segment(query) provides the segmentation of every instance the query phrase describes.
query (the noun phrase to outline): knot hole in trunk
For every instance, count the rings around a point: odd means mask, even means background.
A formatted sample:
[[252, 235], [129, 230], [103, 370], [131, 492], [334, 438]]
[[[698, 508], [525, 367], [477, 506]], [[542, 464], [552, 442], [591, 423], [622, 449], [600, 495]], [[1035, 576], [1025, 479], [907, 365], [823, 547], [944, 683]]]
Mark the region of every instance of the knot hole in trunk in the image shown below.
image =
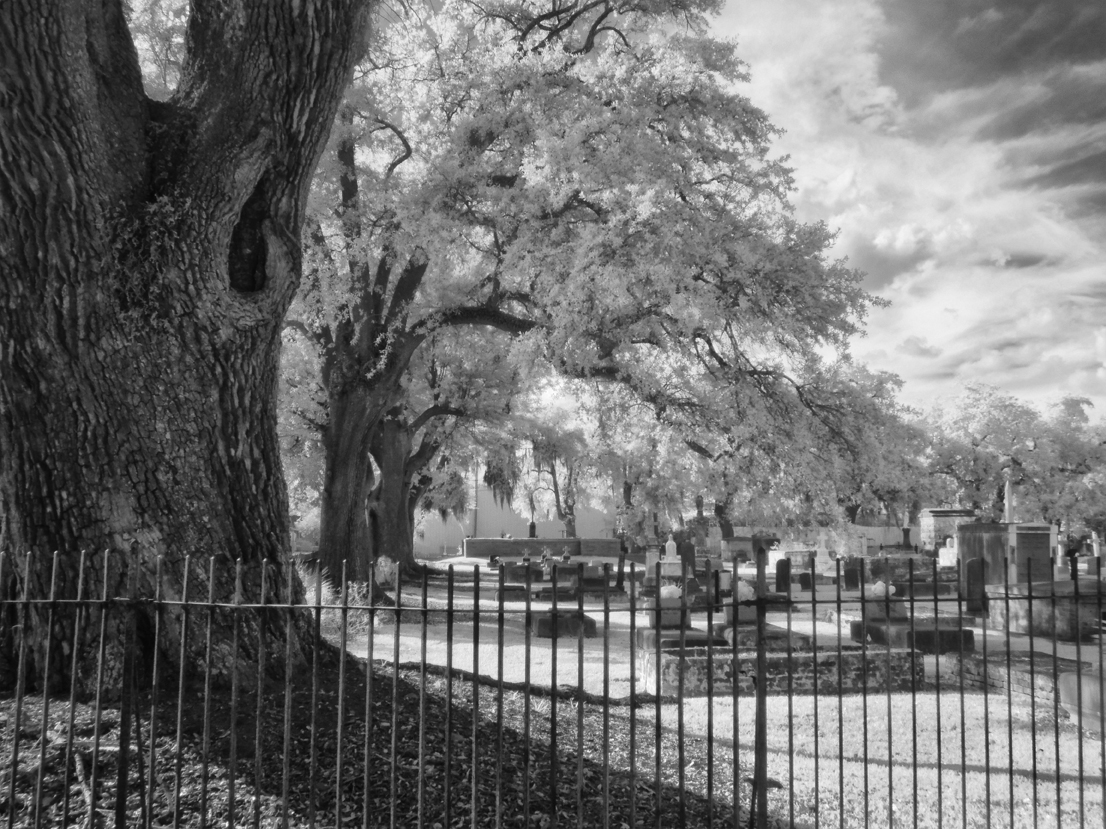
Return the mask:
[[266, 287], [266, 243], [262, 225], [269, 216], [269, 174], [264, 174], [243, 207], [231, 237], [228, 264], [229, 283], [232, 289], [241, 293], [254, 293]]

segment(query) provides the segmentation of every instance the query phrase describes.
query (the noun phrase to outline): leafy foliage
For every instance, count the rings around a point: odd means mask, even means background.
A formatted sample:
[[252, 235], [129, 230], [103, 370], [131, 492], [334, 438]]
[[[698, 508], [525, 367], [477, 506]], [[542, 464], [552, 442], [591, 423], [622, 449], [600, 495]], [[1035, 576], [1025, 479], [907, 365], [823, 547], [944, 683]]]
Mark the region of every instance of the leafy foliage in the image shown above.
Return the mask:
[[933, 440], [930, 469], [950, 482], [954, 500], [989, 520], [1001, 520], [1005, 509], [1005, 490], [1008, 479], [1015, 487], [1017, 520], [1061, 521], [1069, 533], [1076, 536], [1105, 528], [1106, 501], [1101, 484], [1106, 473], [1106, 436], [1102, 424], [1091, 424], [1086, 412], [1090, 401], [1070, 397], [1061, 400], [1047, 417], [1019, 400], [990, 386], [969, 386], [963, 395], [930, 415], [927, 425]]

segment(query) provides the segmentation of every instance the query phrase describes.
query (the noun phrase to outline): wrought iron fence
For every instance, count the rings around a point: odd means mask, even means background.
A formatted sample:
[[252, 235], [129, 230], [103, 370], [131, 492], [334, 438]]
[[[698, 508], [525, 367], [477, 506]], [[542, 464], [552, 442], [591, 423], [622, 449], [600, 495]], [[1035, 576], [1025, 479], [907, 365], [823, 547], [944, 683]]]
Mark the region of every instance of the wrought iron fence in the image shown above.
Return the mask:
[[[335, 593], [318, 577], [275, 603], [261, 586], [262, 601], [216, 601], [186, 583], [180, 596], [143, 598], [84, 589], [35, 592], [31, 558], [0, 557], [0, 625], [18, 657], [0, 669], [0, 826], [640, 827], [712, 826], [1037, 827], [1102, 825], [1106, 797], [1101, 570], [1043, 583], [982, 585], [965, 571], [883, 560], [855, 567], [754, 569], [731, 563], [688, 576], [667, 562], [654, 567], [515, 562], [423, 572], [377, 600], [355, 584]], [[100, 655], [92, 683], [50, 687], [50, 676], [78, 674], [78, 656], [91, 651]], [[120, 672], [105, 668], [104, 655], [120, 630], [131, 658]], [[61, 633], [37, 644], [19, 640], [33, 614]], [[199, 576], [215, 572], [206, 562], [186, 562]]]

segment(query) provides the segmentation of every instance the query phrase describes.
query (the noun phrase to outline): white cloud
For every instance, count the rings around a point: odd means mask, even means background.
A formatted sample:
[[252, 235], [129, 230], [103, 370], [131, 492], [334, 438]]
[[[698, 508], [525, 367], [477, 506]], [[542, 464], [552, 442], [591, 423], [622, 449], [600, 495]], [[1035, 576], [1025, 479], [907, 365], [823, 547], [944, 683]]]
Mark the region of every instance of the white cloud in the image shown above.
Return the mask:
[[[855, 354], [876, 368], [896, 371], [905, 379], [904, 398], [918, 406], [936, 396], [953, 397], [964, 382], [987, 382], [1039, 404], [1073, 393], [1090, 397], [1106, 413], [1106, 245], [1094, 231], [1100, 219], [1073, 217], [1071, 192], [1028, 181], [1048, 169], [1049, 153], [1102, 140], [1106, 130], [1102, 124], [1054, 124], [987, 130], [1028, 100], [1044, 108], [1050, 91], [1047, 82], [1010, 76], [920, 99], [909, 109], [881, 77], [878, 49], [890, 26], [876, 0], [731, 0], [716, 31], [736, 38], [753, 77], [747, 93], [786, 133], [776, 144], [796, 168], [796, 209], [803, 220], [823, 220], [840, 230], [835, 252], [868, 273], [869, 289], [892, 301], [891, 308], [871, 310], [867, 337], [855, 344]], [[978, 27], [990, 24], [982, 15], [961, 25]]]

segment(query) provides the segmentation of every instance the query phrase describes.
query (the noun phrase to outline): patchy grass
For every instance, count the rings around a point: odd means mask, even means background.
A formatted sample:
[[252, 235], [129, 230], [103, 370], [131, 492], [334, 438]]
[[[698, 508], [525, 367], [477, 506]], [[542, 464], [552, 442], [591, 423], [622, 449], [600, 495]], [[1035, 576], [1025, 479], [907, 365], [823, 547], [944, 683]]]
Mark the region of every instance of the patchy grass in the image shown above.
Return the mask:
[[[972, 827], [1074, 827], [1103, 825], [1103, 796], [1106, 791], [1100, 740], [1068, 720], [1056, 720], [1051, 704], [1032, 710], [1027, 699], [1010, 702], [1006, 696], [943, 692], [939, 695], [930, 688], [911, 694], [829, 697], [770, 698], [767, 721], [769, 775], [785, 783], [785, 789], [770, 796], [776, 814], [813, 825], [817, 813], [819, 826]], [[733, 746], [733, 700], [719, 698], [712, 707], [715, 742]], [[754, 744], [754, 700], [738, 698], [738, 749], [743, 756]], [[707, 700], [697, 699], [682, 706], [686, 734], [707, 734]], [[662, 727], [671, 732], [677, 719], [676, 706], [662, 706]]]

